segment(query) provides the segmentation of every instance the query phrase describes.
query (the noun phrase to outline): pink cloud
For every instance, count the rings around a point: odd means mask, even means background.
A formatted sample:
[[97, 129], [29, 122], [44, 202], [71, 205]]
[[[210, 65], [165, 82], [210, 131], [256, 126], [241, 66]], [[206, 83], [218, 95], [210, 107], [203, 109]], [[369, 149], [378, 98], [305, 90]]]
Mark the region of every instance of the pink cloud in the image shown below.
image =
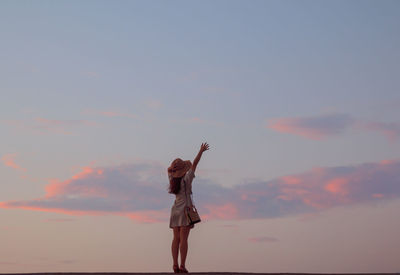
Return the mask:
[[285, 176], [266, 182], [255, 182], [237, 186], [230, 190], [221, 190], [221, 201], [230, 201], [238, 208], [237, 218], [254, 218], [277, 217], [287, 215], [301, 215], [310, 214], [334, 207], [367, 203], [379, 200], [395, 199], [400, 197], [400, 160], [385, 160], [377, 163], [366, 163], [354, 166], [332, 167], [317, 167], [303, 173]]
[[277, 118], [269, 119], [267, 123], [267, 127], [278, 132], [291, 134], [315, 140], [320, 140], [340, 134], [349, 129], [354, 129], [372, 131], [377, 132], [384, 135], [389, 141], [393, 142], [399, 140], [400, 136], [400, 123], [396, 122], [391, 123], [368, 121], [359, 119], [355, 119], [348, 115], [344, 114], [332, 114], [328, 115], [324, 115], [305, 117], [295, 117]]
[[358, 127], [368, 130], [377, 132], [383, 134], [389, 141], [393, 142], [399, 140], [400, 136], [400, 123], [394, 123], [374, 122], [360, 122]]
[[392, 161], [383, 161], [376, 163], [369, 163], [351, 167], [323, 168], [318, 168], [302, 174], [290, 176], [297, 178], [301, 184], [291, 185], [289, 189], [284, 176], [279, 182], [279, 191], [284, 195], [278, 195], [277, 198], [292, 201], [300, 201], [315, 208], [323, 209], [341, 205], [352, 204], [370, 201], [370, 197], [379, 198], [389, 197], [394, 198], [399, 197], [400, 188], [398, 186], [399, 182], [397, 178], [400, 174], [397, 170], [400, 166], [400, 161], [390, 160]]
[[344, 178], [334, 178], [326, 183], [325, 185], [325, 189], [330, 192], [334, 194], [344, 195], [342, 196], [344, 196], [348, 194], [347, 183], [348, 185], [348, 179]]
[[97, 177], [102, 177], [103, 171], [102, 169], [95, 169], [88, 167], [83, 167], [81, 172], [73, 176], [70, 180], [60, 181], [57, 179], [51, 179], [49, 184], [45, 186], [46, 193], [46, 197], [55, 197], [61, 195], [61, 196], [67, 193], [79, 193], [80, 196], [92, 196], [107, 197], [106, 189], [96, 185], [92, 186], [84, 185], [79, 187], [71, 183], [74, 181], [85, 179], [92, 179]]
[[298, 178], [294, 176], [285, 176], [281, 177], [283, 183], [285, 184], [292, 185], [297, 184], [301, 184], [301, 179]]
[[4, 165], [11, 168], [22, 171], [27, 171], [25, 170], [27, 169], [23, 168], [15, 162], [16, 154], [6, 154], [2, 156], [2, 160]]
[[168, 197], [167, 189], [165, 184], [161, 184], [159, 179], [157, 183], [149, 184], [149, 178], [156, 177], [161, 170], [159, 166], [154, 171], [154, 165], [142, 164], [138, 165], [125, 165], [108, 168], [104, 168], [82, 167], [80, 171], [67, 180], [51, 179], [45, 187], [45, 195], [40, 198], [24, 201], [14, 201], [0, 202], [0, 208], [13, 208], [45, 212], [50, 212], [76, 216], [87, 215], [114, 215], [123, 216], [139, 222], [158, 222], [167, 220], [169, 212]]
[[353, 121], [350, 116], [343, 114], [333, 114], [329, 115], [325, 115], [309, 117], [275, 118], [268, 121], [267, 127], [279, 132], [292, 134], [316, 140], [324, 139], [330, 136], [340, 134], [348, 127], [353, 123]]
[[[303, 173], [288, 175], [268, 181], [256, 181], [231, 187], [224, 187], [198, 176], [193, 186], [197, 208], [203, 220], [230, 220], [260, 218], [271, 218], [289, 215], [307, 216], [333, 207], [359, 204], [400, 198], [400, 160], [386, 160], [374, 163], [366, 163], [352, 166], [332, 167], [317, 167]], [[0, 202], [0, 208], [10, 208], [59, 213], [78, 216], [83, 215], [114, 215], [123, 216], [139, 222], [168, 222], [170, 210], [173, 203], [174, 196], [167, 193], [168, 181], [165, 167], [156, 163], [138, 163], [107, 167], [82, 167], [79, 172], [64, 180], [52, 179], [45, 187], [43, 196], [29, 200], [19, 200]]]

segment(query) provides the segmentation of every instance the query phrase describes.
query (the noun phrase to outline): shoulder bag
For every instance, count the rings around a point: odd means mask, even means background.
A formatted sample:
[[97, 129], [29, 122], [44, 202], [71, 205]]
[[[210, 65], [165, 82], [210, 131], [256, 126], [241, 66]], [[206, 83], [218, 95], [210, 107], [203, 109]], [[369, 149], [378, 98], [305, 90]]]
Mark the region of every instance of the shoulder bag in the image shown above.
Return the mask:
[[193, 204], [193, 202], [189, 207], [188, 202], [189, 202], [186, 191], [186, 182], [184, 182], [184, 186], [186, 199], [185, 214], [189, 222], [189, 225], [192, 225], [201, 221], [200, 217], [196, 208]]

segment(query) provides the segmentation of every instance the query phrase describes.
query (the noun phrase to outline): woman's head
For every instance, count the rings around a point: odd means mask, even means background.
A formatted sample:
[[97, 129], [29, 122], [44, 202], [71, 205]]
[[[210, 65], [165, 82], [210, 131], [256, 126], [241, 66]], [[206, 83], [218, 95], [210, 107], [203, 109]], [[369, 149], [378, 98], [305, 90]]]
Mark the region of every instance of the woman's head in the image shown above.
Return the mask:
[[192, 164], [189, 160], [185, 161], [179, 158], [178, 158], [173, 161], [168, 169], [168, 174], [170, 182], [169, 187], [169, 193], [178, 194], [180, 190], [180, 183], [183, 177], [190, 168], [191, 168]]
[[185, 175], [186, 172], [191, 168], [192, 164], [190, 160], [184, 161], [181, 159], [180, 158], [176, 158], [171, 164], [169, 168], [168, 169], [168, 174], [172, 176], [174, 178], [179, 178]]

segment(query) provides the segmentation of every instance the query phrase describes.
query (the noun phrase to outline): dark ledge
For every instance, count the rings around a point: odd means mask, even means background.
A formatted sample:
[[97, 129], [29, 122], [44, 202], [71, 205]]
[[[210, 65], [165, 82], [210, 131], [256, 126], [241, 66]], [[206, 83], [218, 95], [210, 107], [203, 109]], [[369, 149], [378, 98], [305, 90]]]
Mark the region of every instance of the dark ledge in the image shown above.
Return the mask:
[[[400, 275], [400, 273], [258, 273], [236, 272], [191, 272], [188, 274], [209, 275], [384, 275]], [[173, 274], [173, 272], [165, 272], [161, 273], [159, 272], [137, 273], [115, 272], [45, 272], [43, 273], [0, 273], [0, 275], [20, 275], [18, 274], [25, 275], [61, 275], [166, 275]]]

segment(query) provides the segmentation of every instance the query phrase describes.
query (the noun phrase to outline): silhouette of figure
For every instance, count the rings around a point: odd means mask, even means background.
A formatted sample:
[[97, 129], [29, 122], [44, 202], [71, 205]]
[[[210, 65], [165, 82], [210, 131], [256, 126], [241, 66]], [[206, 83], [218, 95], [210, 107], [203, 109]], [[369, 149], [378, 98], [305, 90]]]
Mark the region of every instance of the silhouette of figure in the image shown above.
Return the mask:
[[[209, 145], [206, 143], [202, 143], [199, 151], [192, 164], [189, 160], [183, 161], [182, 159], [178, 158], [173, 161], [168, 169], [169, 185], [169, 193], [175, 194], [176, 198], [172, 207], [171, 210], [170, 222], [169, 227], [173, 229], [173, 237], [171, 249], [173, 260], [173, 267], [174, 273], [189, 273], [185, 266], [188, 247], [188, 238], [190, 230], [195, 226], [190, 224], [185, 214], [185, 205], [193, 205], [189, 194], [192, 194], [192, 182], [195, 176], [195, 171], [203, 152], [209, 149]], [[178, 255], [180, 251], [181, 265], [178, 264]]]

